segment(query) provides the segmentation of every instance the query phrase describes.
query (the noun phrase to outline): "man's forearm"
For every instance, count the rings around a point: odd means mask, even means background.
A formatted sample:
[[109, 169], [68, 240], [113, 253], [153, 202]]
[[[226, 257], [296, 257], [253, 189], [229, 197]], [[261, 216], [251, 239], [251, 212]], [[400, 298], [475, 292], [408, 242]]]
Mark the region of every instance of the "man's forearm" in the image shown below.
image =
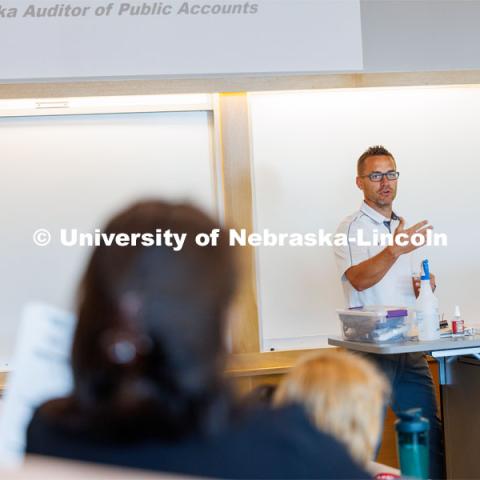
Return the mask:
[[349, 268], [345, 273], [348, 280], [357, 291], [363, 291], [373, 286], [381, 280], [396, 261], [399, 255], [395, 248], [387, 247], [385, 249], [375, 256]]

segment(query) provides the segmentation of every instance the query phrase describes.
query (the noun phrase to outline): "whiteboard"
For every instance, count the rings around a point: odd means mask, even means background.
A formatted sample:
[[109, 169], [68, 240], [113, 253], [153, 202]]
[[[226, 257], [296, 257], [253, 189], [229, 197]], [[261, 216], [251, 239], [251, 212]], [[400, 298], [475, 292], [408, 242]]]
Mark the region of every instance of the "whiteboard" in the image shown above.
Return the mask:
[[[212, 141], [208, 112], [178, 112], [174, 113], [150, 113], [0, 118], [1, 156], [0, 221], [2, 236], [0, 247], [0, 368], [7, 368], [14, 346], [21, 307], [27, 301], [44, 301], [61, 308], [71, 309], [77, 284], [91, 250], [87, 247], [64, 247], [55, 242], [55, 233], [61, 228], [76, 228], [87, 233], [101, 227], [111, 215], [131, 202], [143, 197], [159, 197], [177, 201], [191, 201], [212, 214], [216, 213]], [[32, 240], [33, 231], [44, 227], [52, 232], [52, 243], [45, 247], [37, 247]]]
[[[355, 185], [356, 159], [369, 146], [382, 143], [395, 155], [400, 176], [394, 209], [411, 224], [426, 218], [435, 226], [435, 232], [447, 232], [449, 245], [445, 248], [430, 247], [418, 253], [429, 258], [438, 283], [436, 294], [446, 318], [452, 318], [454, 305], [459, 304], [467, 324], [480, 323], [476, 298], [480, 260], [478, 252], [480, 207], [478, 196], [480, 137], [480, 87], [404, 87], [249, 94], [253, 143], [253, 159], [256, 231], [268, 228], [275, 232], [314, 232], [321, 228], [332, 233], [343, 218], [359, 208], [363, 197]], [[334, 309], [343, 307], [344, 301], [331, 247], [259, 247], [256, 252], [262, 348], [266, 350], [325, 346], [328, 335], [340, 333]]]

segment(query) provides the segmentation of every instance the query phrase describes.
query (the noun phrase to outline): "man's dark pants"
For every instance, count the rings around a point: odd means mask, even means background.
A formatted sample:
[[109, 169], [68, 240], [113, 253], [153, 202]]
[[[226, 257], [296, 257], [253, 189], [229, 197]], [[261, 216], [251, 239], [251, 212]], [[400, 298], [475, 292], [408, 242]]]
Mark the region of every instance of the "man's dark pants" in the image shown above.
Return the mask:
[[445, 468], [442, 424], [438, 416], [434, 385], [426, 359], [422, 353], [408, 353], [410, 354], [388, 355], [362, 354], [376, 364], [379, 370], [383, 372], [391, 383], [392, 389], [391, 407], [395, 414], [413, 408], [421, 408], [423, 416], [430, 421], [430, 430], [429, 434], [430, 446], [429, 456], [430, 460], [430, 478], [435, 479], [445, 478]]

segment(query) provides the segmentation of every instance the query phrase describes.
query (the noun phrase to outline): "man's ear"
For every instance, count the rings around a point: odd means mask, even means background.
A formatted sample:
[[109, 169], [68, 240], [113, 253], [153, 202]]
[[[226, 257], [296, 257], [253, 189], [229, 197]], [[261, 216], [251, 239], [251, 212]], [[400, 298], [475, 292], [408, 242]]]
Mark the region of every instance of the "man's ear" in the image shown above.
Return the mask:
[[363, 191], [364, 187], [363, 189], [363, 181], [358, 175], [356, 178], [356, 184], [359, 189]]

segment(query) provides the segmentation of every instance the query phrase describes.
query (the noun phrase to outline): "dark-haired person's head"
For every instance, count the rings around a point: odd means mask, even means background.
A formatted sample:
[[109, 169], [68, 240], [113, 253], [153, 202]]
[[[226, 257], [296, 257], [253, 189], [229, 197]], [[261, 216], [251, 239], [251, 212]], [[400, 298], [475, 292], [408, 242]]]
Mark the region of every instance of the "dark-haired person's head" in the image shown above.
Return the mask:
[[[80, 286], [78, 304], [78, 323], [73, 343], [72, 358], [74, 389], [71, 397], [63, 401], [54, 401], [45, 406], [45, 411], [61, 417], [69, 428], [92, 430], [120, 439], [151, 435], [168, 439], [180, 438], [193, 432], [204, 433], [218, 428], [227, 415], [228, 407], [223, 378], [227, 311], [233, 291], [236, 276], [233, 255], [225, 233], [222, 229], [217, 246], [199, 247], [195, 241], [196, 234], [210, 232], [219, 226], [205, 214], [190, 205], [168, 203], [160, 201], [145, 201], [136, 204], [116, 215], [102, 231], [108, 235], [119, 234], [138, 235], [137, 246], [99, 246], [94, 250]], [[183, 247], [177, 251], [163, 242], [163, 246], [141, 246], [146, 234], [162, 239], [161, 235], [168, 231], [172, 234], [186, 235]]]
[[357, 173], [356, 182], [357, 186], [363, 193], [365, 201], [371, 206], [380, 209], [387, 207], [391, 207], [393, 201], [396, 198], [399, 174], [397, 170], [395, 158], [386, 148], [380, 145], [370, 146], [364, 153], [362, 153], [357, 162]]
[[395, 159], [391, 152], [387, 150], [384, 146], [380, 145], [375, 145], [367, 148], [360, 156], [357, 161], [357, 175], [360, 176], [364, 174], [367, 160], [372, 157], [389, 157], [392, 161], [395, 166]]

